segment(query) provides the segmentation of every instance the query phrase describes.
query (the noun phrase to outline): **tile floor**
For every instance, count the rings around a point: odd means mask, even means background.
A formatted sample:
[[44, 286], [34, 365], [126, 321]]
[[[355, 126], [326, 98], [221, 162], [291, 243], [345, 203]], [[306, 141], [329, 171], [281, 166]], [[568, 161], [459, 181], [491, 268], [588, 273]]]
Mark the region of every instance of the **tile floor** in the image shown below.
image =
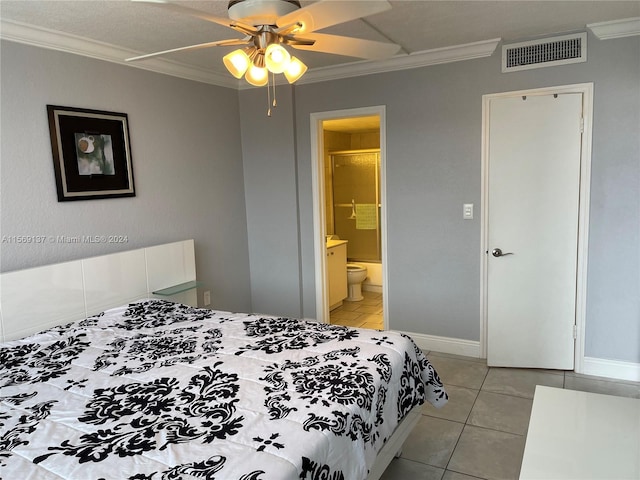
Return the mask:
[[364, 300], [356, 302], [343, 301], [343, 304], [330, 312], [330, 323], [335, 324], [353, 327], [359, 327], [377, 329], [383, 329], [382, 294], [368, 291], [363, 291]]
[[406, 441], [401, 457], [392, 461], [380, 480], [445, 480], [518, 479], [535, 387], [540, 385], [636, 398], [640, 398], [640, 383], [620, 381], [560, 371], [487, 367], [485, 360], [427, 351], [427, 356], [438, 372], [449, 394], [449, 403], [439, 410], [427, 404], [423, 408], [423, 414], [417, 426]]
[[[488, 367], [485, 360], [433, 352], [425, 352], [438, 372], [449, 394], [449, 403], [439, 410], [429, 405], [424, 405], [421, 419], [405, 443], [401, 457], [393, 460], [380, 480], [437, 480], [518, 479], [535, 387], [539, 385], [635, 398], [640, 398], [640, 383], [622, 381], [581, 375], [570, 372], [547, 370], [498, 368]], [[332, 324], [383, 329], [381, 294], [364, 291], [365, 299], [359, 302], [345, 302], [330, 314]]]

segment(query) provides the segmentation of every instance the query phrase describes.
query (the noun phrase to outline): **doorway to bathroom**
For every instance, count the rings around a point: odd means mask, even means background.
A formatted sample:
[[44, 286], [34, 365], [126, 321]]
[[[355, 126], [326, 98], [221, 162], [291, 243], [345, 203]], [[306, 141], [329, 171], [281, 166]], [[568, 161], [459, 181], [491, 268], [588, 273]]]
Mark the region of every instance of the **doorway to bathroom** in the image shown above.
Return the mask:
[[388, 329], [385, 301], [386, 293], [385, 205], [384, 201], [385, 187], [384, 164], [385, 152], [384, 107], [366, 108], [313, 114], [311, 120], [314, 190], [314, 233], [316, 265], [316, 306], [318, 319], [328, 323], [367, 328]]

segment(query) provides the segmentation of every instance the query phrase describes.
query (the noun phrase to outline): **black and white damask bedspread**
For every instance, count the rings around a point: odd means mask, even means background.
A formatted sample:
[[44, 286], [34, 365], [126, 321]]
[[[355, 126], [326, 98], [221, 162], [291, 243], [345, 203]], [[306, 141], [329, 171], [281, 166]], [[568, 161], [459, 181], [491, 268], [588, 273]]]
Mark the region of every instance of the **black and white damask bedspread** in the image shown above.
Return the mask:
[[146, 300], [111, 310], [96, 316], [0, 346], [0, 477], [6, 480], [91, 479], [168, 480], [192, 478], [214, 480], [364, 479], [383, 443], [408, 411], [426, 400], [439, 407], [448, 399], [435, 370], [409, 337], [397, 333], [347, 328], [292, 319], [197, 309], [161, 300]]

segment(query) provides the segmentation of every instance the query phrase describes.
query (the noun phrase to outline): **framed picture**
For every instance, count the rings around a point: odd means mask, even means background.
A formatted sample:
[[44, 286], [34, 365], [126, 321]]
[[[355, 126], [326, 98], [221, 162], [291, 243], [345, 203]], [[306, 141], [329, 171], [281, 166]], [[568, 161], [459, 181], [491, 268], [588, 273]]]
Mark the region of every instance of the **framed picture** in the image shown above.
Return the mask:
[[58, 201], [66, 201], [135, 196], [133, 172], [131, 156], [127, 114], [59, 106], [47, 105], [51, 141], [58, 199]]

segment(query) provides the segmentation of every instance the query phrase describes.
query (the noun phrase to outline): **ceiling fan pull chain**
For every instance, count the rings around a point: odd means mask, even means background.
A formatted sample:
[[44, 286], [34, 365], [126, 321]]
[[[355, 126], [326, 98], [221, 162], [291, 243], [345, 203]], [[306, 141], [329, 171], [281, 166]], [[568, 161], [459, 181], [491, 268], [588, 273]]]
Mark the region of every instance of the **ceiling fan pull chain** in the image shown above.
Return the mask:
[[271, 101], [270, 96], [269, 81], [269, 77], [267, 72], [267, 91], [268, 103], [268, 107], [267, 116], [270, 117], [271, 117]]
[[273, 104], [272, 104], [274, 108], [277, 107], [276, 94], [276, 88], [275, 73], [272, 73], [273, 91]]

